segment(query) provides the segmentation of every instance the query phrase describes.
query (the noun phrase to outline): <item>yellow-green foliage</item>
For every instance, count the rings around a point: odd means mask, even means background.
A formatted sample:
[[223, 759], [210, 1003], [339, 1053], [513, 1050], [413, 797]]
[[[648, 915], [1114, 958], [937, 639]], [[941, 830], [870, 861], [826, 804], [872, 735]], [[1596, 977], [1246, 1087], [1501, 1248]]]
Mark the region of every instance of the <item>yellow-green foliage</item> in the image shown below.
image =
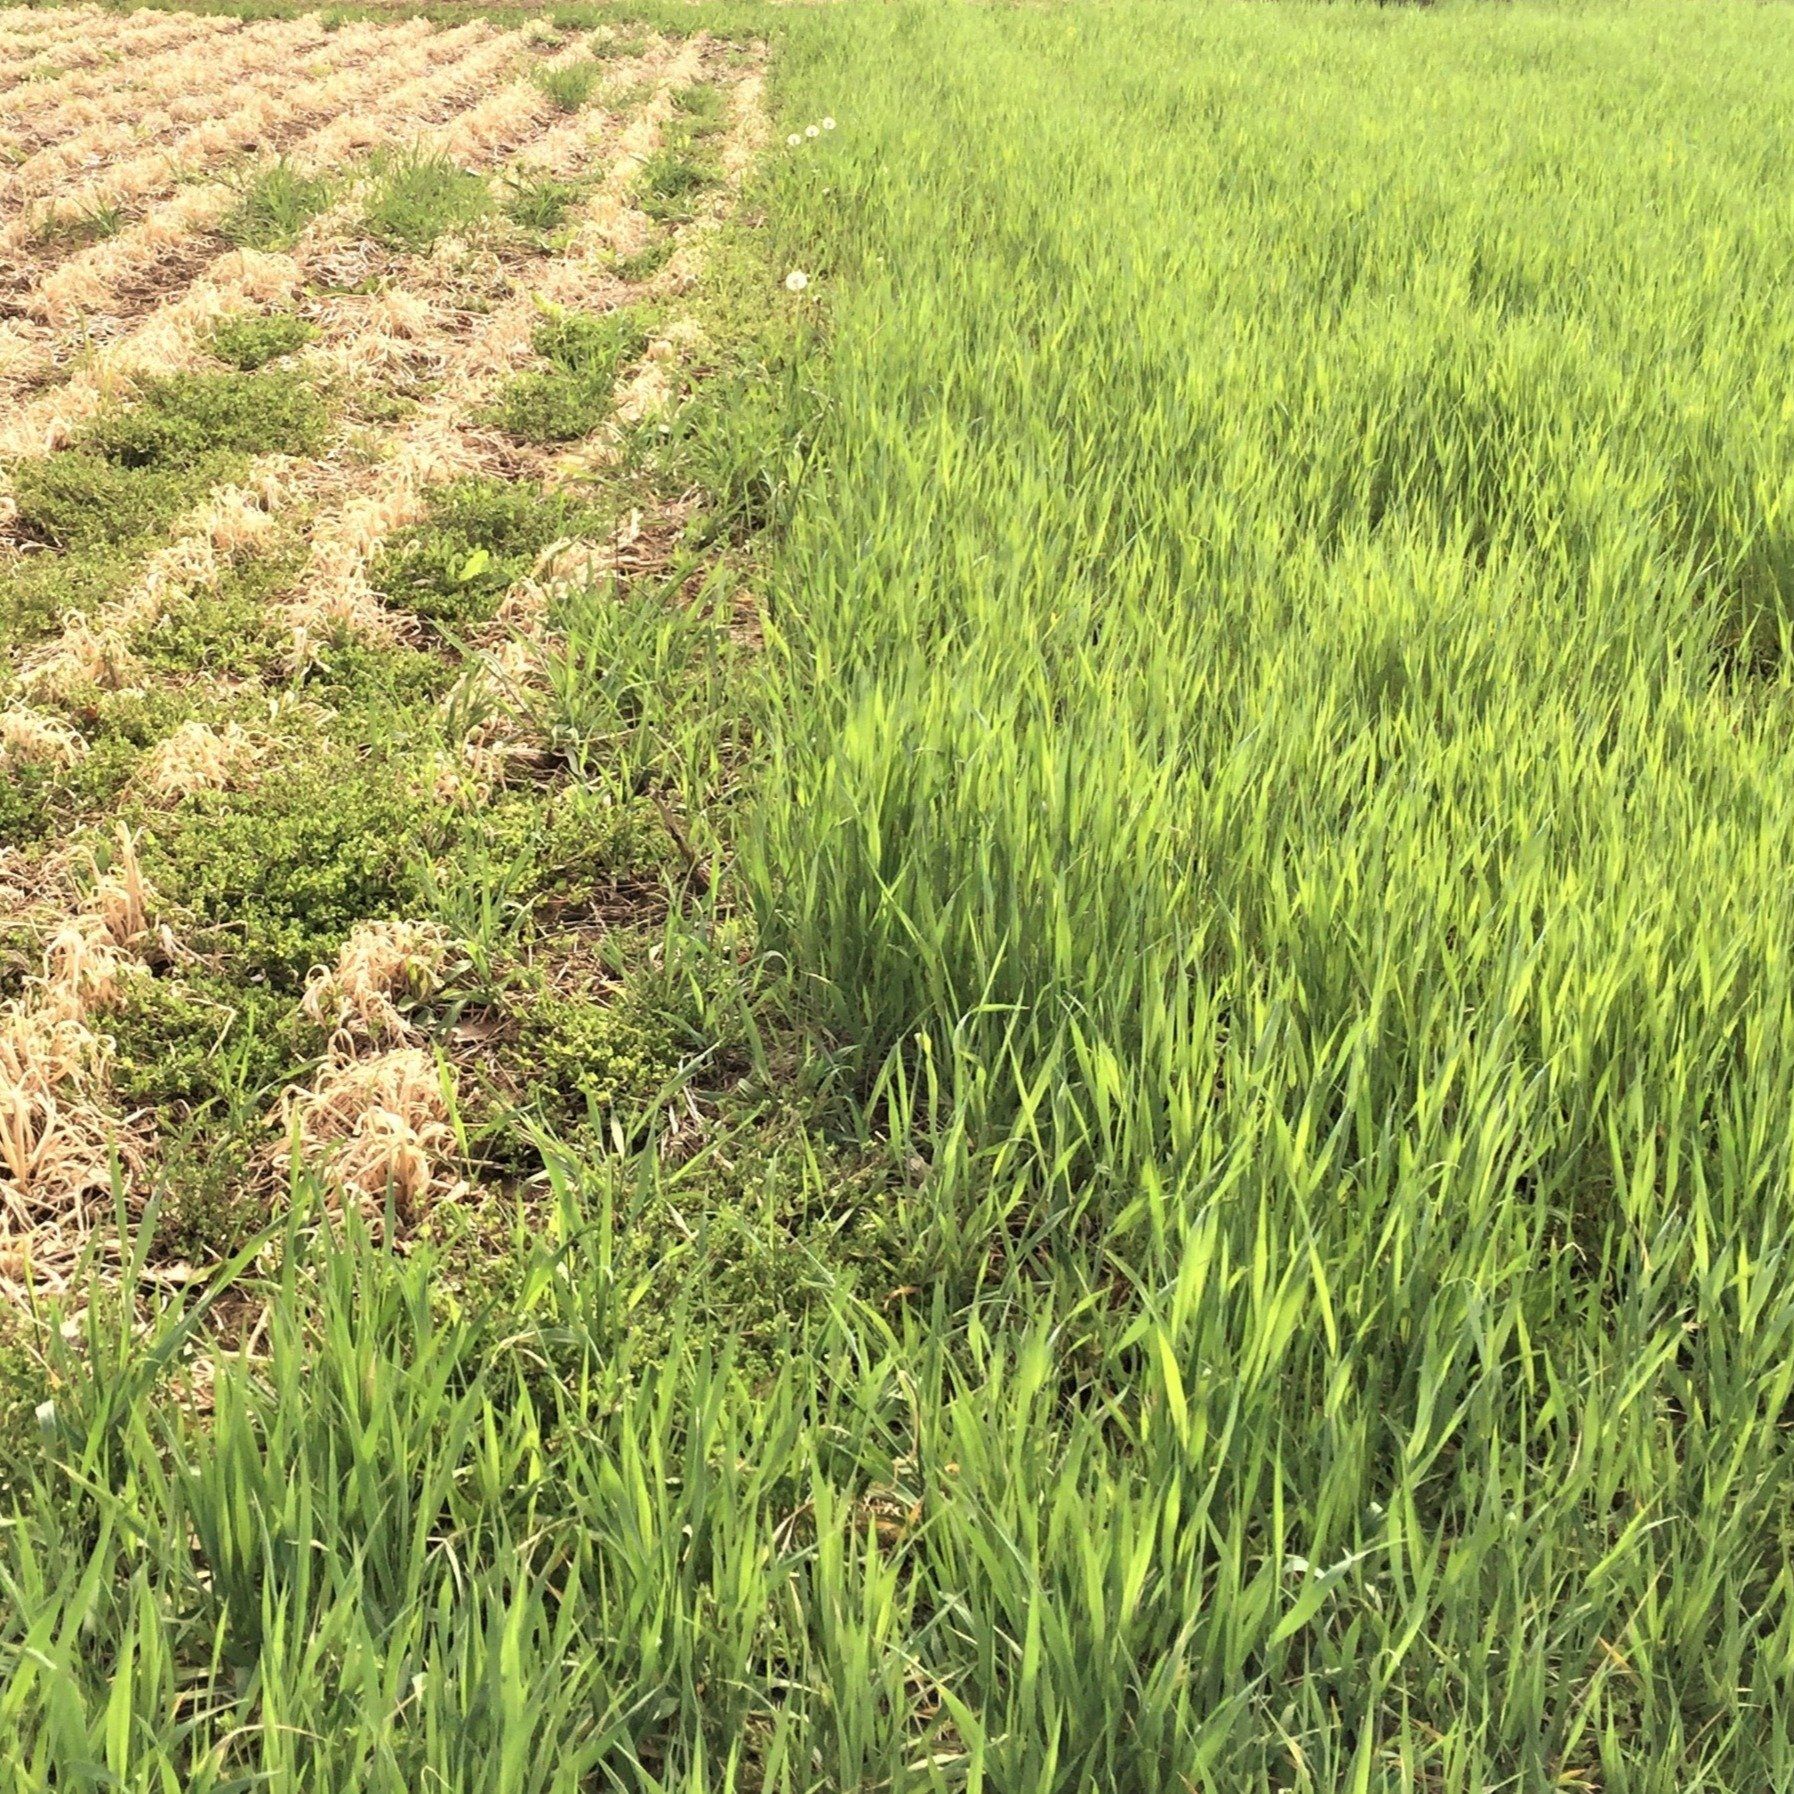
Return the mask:
[[[1660, 7], [1127, 6], [870, 12], [805, 62], [785, 95], [792, 120], [840, 120], [778, 161], [779, 252], [830, 316], [832, 357], [771, 603], [788, 634], [786, 717], [751, 877], [768, 931], [940, 1160], [931, 1192], [977, 1276], [1010, 1248], [1059, 1293], [1025, 1307], [1075, 1361], [1076, 1412], [1051, 1423], [1018, 1391], [983, 1409], [991, 1439], [1028, 1434], [961, 1556], [936, 1512], [914, 1567], [970, 1636], [1016, 1640], [1012, 1672], [906, 1634], [958, 1702], [977, 1684], [982, 1775], [1006, 1787], [1522, 1787], [1576, 1774], [1612, 1787], [1745, 1789], [1794, 1776], [1793, 1615], [1770, 1591], [1794, 1581], [1794, 1283], [1774, 1269], [1794, 1228], [1794, 746], [1783, 640], [1794, 611], [1794, 313], [1781, 301], [1794, 215], [1774, 200], [1790, 162], [1763, 109], [1794, 97], [1792, 40], [1761, 9]], [[1014, 1541], [1026, 1570], [975, 1567]]]
[[286, 313], [260, 314], [240, 312], [217, 319], [206, 335], [206, 345], [213, 354], [240, 370], [250, 371], [299, 350], [314, 334], [313, 328], [305, 319]]
[[386, 543], [370, 569], [371, 582], [396, 604], [433, 620], [464, 623], [489, 617], [507, 588], [530, 570], [539, 552], [578, 529], [581, 509], [564, 498], [545, 494], [528, 483], [473, 477], [447, 483], [431, 494], [427, 518]]
[[460, 825], [456, 846], [460, 858], [511, 867], [510, 888], [518, 900], [576, 907], [631, 875], [650, 876], [669, 856], [663, 824], [650, 803], [575, 785], [551, 794], [526, 791], [493, 798]]
[[626, 1125], [634, 1124], [678, 1068], [680, 1043], [674, 1022], [651, 984], [646, 991], [632, 984], [599, 998], [565, 998], [544, 990], [528, 1005], [517, 1063], [532, 1095], [563, 1120], [577, 1121], [591, 1114], [602, 1122], [613, 1115]]
[[[521, 690], [465, 751], [486, 687], [439, 692], [446, 629], [400, 649], [328, 643], [294, 683], [316, 736], [259, 763], [254, 789], [141, 812], [143, 860], [183, 957], [120, 1011], [120, 1077], [151, 1106], [220, 1094], [163, 1170], [201, 1281], [157, 1283], [102, 1236], [112, 1298], [77, 1288], [0, 1370], [0, 1784], [45, 1788], [1024, 1794], [1750, 1794], [1794, 1788], [1794, 668], [1792, 37], [1778, 5], [1591, 0], [1398, 7], [1223, 0], [660, 8], [651, 17], [773, 37], [771, 146], [689, 301], [710, 346], [692, 403], [628, 441], [603, 512], [666, 500], [613, 579], [557, 594]], [[210, 1073], [189, 992], [265, 992], [274, 1036], [354, 920], [405, 913], [453, 937], [419, 1043], [460, 1080], [453, 1189], [370, 1242], [351, 1202], [272, 1175], [267, 1112], [234, 1102], [274, 1061]], [[480, 482], [380, 568], [395, 610], [477, 623], [540, 546], [541, 512]], [[484, 212], [483, 178], [411, 160], [376, 176], [370, 212], [399, 255]], [[666, 222], [710, 205], [718, 113], [675, 113], [634, 191]], [[591, 900], [636, 849], [676, 869], [633, 914]], [[276, 1236], [214, 1285], [247, 1189], [278, 1202]], [[43, 943], [6, 940], [0, 995], [24, 991]], [[211, 1326], [229, 1349], [188, 1377]]]
[[160, 890], [191, 915], [208, 943], [243, 975], [293, 989], [313, 966], [329, 962], [354, 923], [402, 914], [415, 888], [413, 838], [425, 812], [421, 798], [393, 763], [367, 763], [348, 750], [303, 751], [272, 776], [241, 792], [202, 791], [148, 836], [144, 853], [152, 878]]
[[533, 347], [547, 366], [518, 376], [507, 384], [495, 409], [495, 421], [509, 433], [527, 441], [546, 443], [572, 440], [594, 433], [610, 416], [616, 379], [624, 365], [639, 355], [647, 343], [650, 315], [640, 307], [624, 307], [601, 314], [564, 313], [545, 319], [534, 334]]

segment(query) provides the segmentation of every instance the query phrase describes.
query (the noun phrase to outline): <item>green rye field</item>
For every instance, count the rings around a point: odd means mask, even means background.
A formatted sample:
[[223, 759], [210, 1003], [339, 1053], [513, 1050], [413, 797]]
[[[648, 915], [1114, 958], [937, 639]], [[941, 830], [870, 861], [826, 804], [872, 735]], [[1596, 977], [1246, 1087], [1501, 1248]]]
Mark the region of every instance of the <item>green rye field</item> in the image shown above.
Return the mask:
[[[910, 1794], [1765, 1794], [1794, 1787], [1794, 23], [1786, 4], [1146, 0], [1015, 6], [849, 0], [830, 6], [216, 9], [0, 13], [7, 500], [0, 619], [0, 1789], [232, 1794]], [[60, 161], [30, 86], [72, 80], [62, 132], [169, 31], [279, 91], [302, 55], [316, 113], [250, 127], [164, 187]], [[392, 129], [323, 139], [378, 56]]]

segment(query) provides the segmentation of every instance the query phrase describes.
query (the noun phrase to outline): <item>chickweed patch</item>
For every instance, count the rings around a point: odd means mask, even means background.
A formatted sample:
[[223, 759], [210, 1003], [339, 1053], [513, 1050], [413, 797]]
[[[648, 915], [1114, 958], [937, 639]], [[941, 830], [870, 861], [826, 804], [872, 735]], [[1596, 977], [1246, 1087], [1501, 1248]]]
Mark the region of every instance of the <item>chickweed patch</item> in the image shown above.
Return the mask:
[[627, 282], [640, 282], [651, 278], [669, 259], [677, 245], [671, 234], [661, 234], [642, 248], [616, 258], [614, 266], [618, 277]]
[[697, 84], [681, 88], [674, 97], [675, 121], [672, 134], [674, 142], [687, 141], [714, 136], [722, 130], [727, 120], [727, 99], [722, 89], [708, 84]]
[[558, 615], [562, 641], [547, 661], [534, 715], [545, 739], [584, 777], [608, 768], [627, 783], [702, 788], [715, 782], [720, 764], [728, 758], [733, 734], [727, 639], [705, 602], [673, 602], [677, 573], [662, 587], [646, 581], [629, 590], [604, 581], [580, 586], [565, 594]]
[[305, 454], [319, 446], [329, 414], [313, 383], [293, 370], [267, 369], [254, 373], [182, 373], [142, 383], [134, 403], [102, 416], [80, 432], [80, 447], [124, 469], [172, 470], [197, 468], [209, 457], [260, 453]]
[[628, 878], [655, 882], [671, 862], [671, 847], [656, 809], [620, 782], [604, 787], [571, 785], [550, 793], [521, 792], [492, 801], [456, 831], [455, 857], [444, 870], [449, 879], [477, 864], [506, 869], [506, 888], [515, 902], [565, 911], [606, 893]]
[[640, 307], [624, 307], [601, 314], [569, 313], [546, 319], [534, 335], [533, 346], [549, 367], [520, 375], [507, 384], [495, 408], [494, 418], [501, 428], [525, 442], [550, 443], [577, 440], [595, 432], [612, 411], [615, 381], [622, 367], [639, 356], [648, 341], [652, 314]]
[[633, 1131], [679, 1070], [682, 1044], [677, 1026], [654, 982], [637, 980], [595, 997], [568, 997], [540, 987], [523, 1005], [523, 1021], [512, 1057], [512, 1072], [521, 1082], [526, 1101], [554, 1121], [566, 1126], [592, 1119], [602, 1130], [613, 1118]]
[[543, 549], [576, 529], [584, 513], [575, 503], [521, 483], [479, 478], [452, 482], [432, 493], [427, 518], [387, 543], [369, 573], [372, 582], [393, 604], [434, 621], [463, 624], [489, 619], [506, 590], [529, 570]]
[[212, 354], [244, 372], [260, 369], [268, 363], [296, 352], [312, 339], [316, 331], [306, 320], [287, 313], [262, 314], [242, 313], [218, 319], [206, 333], [206, 346]]
[[[205, 489], [206, 477], [222, 467], [128, 465], [96, 449], [73, 449], [19, 465], [12, 478], [18, 530], [29, 538], [58, 549], [93, 550], [147, 541], [163, 529]], [[16, 570], [14, 579], [40, 575], [49, 582], [71, 577], [66, 564], [42, 559]], [[96, 558], [92, 566], [97, 575], [128, 576], [129, 564]]]
[[185, 976], [142, 972], [128, 979], [108, 1018], [113, 1086], [130, 1105], [179, 1106], [187, 1112], [207, 1111], [234, 1095], [261, 1093], [292, 1077], [323, 1048], [322, 1036], [289, 1003], [270, 993], [197, 972]]
[[[317, 390], [296, 372], [270, 369], [257, 373], [190, 373], [142, 383], [132, 401], [102, 413], [79, 431], [71, 448], [18, 463], [11, 475], [15, 534], [36, 549], [0, 566], [0, 642], [26, 642], [43, 633], [61, 612], [93, 613], [130, 584], [150, 548], [214, 486], [241, 473], [251, 455], [263, 452], [304, 454], [322, 443], [329, 410]], [[179, 628], [197, 626], [190, 617]]]
[[338, 714], [341, 734], [352, 737], [358, 733], [384, 740], [403, 733], [417, 716], [429, 710], [455, 682], [456, 668], [439, 653], [406, 645], [371, 644], [348, 635], [319, 643], [299, 685], [304, 694], [327, 704]]
[[206, 589], [189, 594], [183, 603], [163, 609], [128, 633], [128, 647], [147, 667], [178, 675], [198, 674], [221, 678], [253, 679], [279, 673], [285, 642], [272, 602], [303, 573], [303, 553], [297, 546], [274, 543], [253, 558], [226, 567]]
[[144, 848], [145, 867], [158, 887], [191, 918], [198, 938], [237, 976], [289, 993], [300, 986], [311, 967], [328, 962], [357, 921], [404, 914], [417, 889], [407, 847], [424, 823], [428, 805], [395, 765], [327, 744], [304, 753], [243, 792], [203, 792], [149, 829]]
[[27, 847], [47, 836], [55, 825], [54, 801], [59, 785], [58, 768], [44, 764], [8, 764], [0, 768], [0, 844], [13, 848]]

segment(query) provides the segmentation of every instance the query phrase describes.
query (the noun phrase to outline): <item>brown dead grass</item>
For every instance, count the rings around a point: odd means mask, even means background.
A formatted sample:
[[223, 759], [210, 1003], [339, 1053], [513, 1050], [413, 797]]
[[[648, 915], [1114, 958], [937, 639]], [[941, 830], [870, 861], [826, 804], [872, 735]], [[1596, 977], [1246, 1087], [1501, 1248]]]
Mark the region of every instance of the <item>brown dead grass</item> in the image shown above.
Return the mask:
[[[649, 83], [649, 98], [630, 114], [604, 100], [573, 119], [555, 115], [517, 71], [526, 37], [479, 24], [428, 33], [414, 22], [391, 26], [390, 55], [338, 71], [402, 74], [373, 107], [347, 108], [288, 147], [301, 166], [334, 167], [370, 143], [417, 135], [475, 165], [594, 177], [564, 254], [492, 253], [450, 240], [419, 257], [354, 242], [357, 190], [314, 222], [290, 256], [219, 255], [206, 246], [221, 183], [203, 180], [151, 205], [116, 246], [102, 245], [27, 271], [24, 312], [0, 328], [0, 390], [71, 366], [78, 338], [89, 359], [76, 377], [17, 406], [0, 438], [5, 453], [40, 453], [139, 374], [186, 365], [214, 315], [246, 305], [299, 304], [319, 330], [307, 361], [349, 387], [414, 381], [426, 401], [383, 437], [378, 461], [346, 448], [300, 464], [267, 458], [239, 485], [216, 490], [105, 612], [65, 617], [61, 634], [23, 658], [0, 720], [0, 763], [67, 765], [83, 751], [81, 736], [55, 713], [59, 697], [151, 679], [128, 650], [135, 630], [215, 585], [235, 559], [264, 552], [273, 536], [307, 543], [308, 571], [280, 604], [302, 665], [309, 640], [346, 630], [387, 639], [408, 627], [368, 587], [367, 565], [384, 541], [423, 514], [433, 484], [478, 470], [549, 477], [550, 457], [511, 443], [471, 421], [531, 354], [543, 303], [592, 308], [636, 295], [610, 272], [616, 254], [641, 246], [651, 228], [629, 199], [636, 173], [657, 146], [679, 87], [714, 74], [707, 40], [661, 43], [610, 71], [614, 88]], [[115, 1174], [138, 1201], [153, 1157], [152, 1119], [121, 1114], [109, 1082], [105, 1015], [132, 981], [176, 953], [128, 838], [51, 900], [32, 896], [42, 969], [0, 1013], [0, 1279], [58, 1274], [108, 1213]], [[301, 1008], [331, 1039], [324, 1066], [277, 1105], [288, 1148], [339, 1196], [377, 1216], [389, 1198], [407, 1223], [459, 1190], [455, 1073], [425, 1043], [422, 1010], [453, 974], [453, 942], [433, 924], [368, 921], [307, 982]], [[665, 517], [634, 518], [610, 542], [558, 544], [508, 596], [474, 679], [489, 680], [490, 704], [442, 772], [445, 801], [469, 801], [540, 763], [529, 715], [557, 585], [660, 554]], [[202, 790], [268, 778], [279, 726], [186, 723], [149, 751], [135, 777], [138, 794], [173, 805]], [[106, 150], [110, 115], [72, 93], [12, 114], [0, 93], [0, 140]], [[679, 323], [655, 342], [621, 401], [674, 403], [704, 344]], [[0, 864], [0, 907], [20, 908], [41, 867]], [[207, 32], [148, 34], [172, 83], [182, 45], [210, 43]], [[324, 276], [352, 277], [369, 290], [311, 299]], [[183, 132], [177, 84], [155, 92]], [[751, 81], [731, 77], [739, 117]], [[177, 283], [142, 295], [144, 273]], [[6, 54], [8, 13], [0, 12], [0, 68]], [[82, 164], [80, 181], [101, 181], [107, 171]], [[91, 14], [102, 36], [123, 21]], [[723, 164], [738, 165], [733, 128]]]
[[[41, 135], [51, 139], [19, 161], [0, 200], [0, 210], [21, 210], [41, 196], [53, 195], [79, 173], [129, 163], [148, 170], [150, 157], [158, 152], [178, 169], [202, 165], [205, 157], [274, 132], [303, 88], [294, 79], [296, 71], [315, 81], [366, 58], [382, 41], [377, 27], [349, 27], [333, 38], [315, 21], [261, 22], [201, 52], [185, 49], [151, 82], [121, 83], [90, 104], [78, 130], [58, 138], [55, 114], [42, 122]], [[219, 94], [229, 95], [228, 111], [220, 108]]]
[[139, 951], [149, 945], [151, 893], [144, 880], [132, 837], [121, 828], [109, 866], [92, 868], [92, 887], [83, 905], [56, 919], [47, 931], [41, 972], [19, 997], [0, 1007], [0, 1287], [29, 1272], [54, 1278], [76, 1261], [118, 1171], [128, 1176], [143, 1164], [142, 1134], [111, 1108], [106, 1079], [108, 1045], [93, 1020], [116, 1000], [125, 974], [142, 963]]
[[234, 788], [262, 753], [259, 745], [235, 722], [218, 729], [197, 720], [184, 723], [151, 750], [139, 775], [139, 784], [152, 796], [164, 802], [179, 802], [202, 791]]
[[390, 1197], [402, 1220], [415, 1220], [430, 1203], [459, 1187], [450, 1170], [456, 1144], [452, 1123], [455, 1073], [422, 1048], [406, 1046], [363, 1057], [335, 1057], [309, 1086], [289, 1091], [283, 1108], [291, 1146], [304, 1164], [320, 1173], [338, 1196], [357, 1200], [373, 1214]]
[[116, 623], [110, 620], [96, 623], [81, 612], [66, 616], [61, 633], [55, 640], [25, 659], [20, 668], [20, 686], [30, 698], [49, 700], [66, 698], [85, 687], [113, 690], [127, 689], [137, 670], [137, 663]]
[[55, 716], [18, 705], [0, 710], [0, 764], [69, 767], [85, 753], [85, 744], [81, 736], [65, 722]]
[[305, 1014], [319, 1026], [331, 1031], [340, 1048], [358, 1044], [399, 1045], [414, 1038], [405, 1007], [428, 999], [438, 988], [449, 950], [448, 935], [438, 924], [399, 920], [375, 920], [358, 924], [342, 947], [334, 967], [317, 967], [308, 981], [302, 1004]]

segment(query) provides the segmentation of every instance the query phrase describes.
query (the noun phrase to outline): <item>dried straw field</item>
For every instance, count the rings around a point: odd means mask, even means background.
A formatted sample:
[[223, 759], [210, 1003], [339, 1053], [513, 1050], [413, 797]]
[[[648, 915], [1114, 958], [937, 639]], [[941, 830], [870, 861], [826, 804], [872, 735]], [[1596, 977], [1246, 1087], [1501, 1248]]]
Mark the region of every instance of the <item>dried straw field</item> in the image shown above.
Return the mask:
[[[267, 997], [326, 1048], [306, 1083], [269, 1089], [262, 1167], [248, 1134], [227, 1209], [279, 1164], [289, 1135], [332, 1181], [418, 1209], [444, 1179], [455, 1069], [421, 1050], [393, 998], [433, 990], [449, 950], [442, 925], [393, 913], [401, 841], [368, 834], [348, 888], [270, 900], [269, 880], [304, 877], [325, 836], [302, 828], [260, 869], [258, 839], [227, 869], [190, 853], [230, 815], [254, 836], [274, 785], [299, 826], [361, 778], [372, 824], [410, 806], [472, 816], [521, 783], [511, 827], [521, 844], [561, 799], [534, 709], [562, 642], [551, 617], [563, 589], [651, 563], [680, 498], [624, 489], [630, 440], [656, 431], [701, 354], [702, 332], [680, 295], [761, 131], [754, 56], [705, 41], [532, 26], [320, 23], [88, 11], [0, 13], [0, 52], [13, 74], [0, 113], [11, 176], [0, 212], [5, 547], [0, 550], [0, 636], [7, 653], [0, 747], [11, 780], [1, 872], [10, 945], [33, 969], [0, 1021], [0, 1279], [60, 1277], [116, 1191], [136, 1210], [173, 1152], [218, 1148], [169, 1135], [217, 1096], [203, 1063], [187, 1091], [129, 1087], [118, 1042], [140, 1009], [187, 1009], [194, 1054]], [[430, 744], [396, 743], [400, 717], [428, 698]], [[592, 825], [665, 837], [665, 825], [604, 815]], [[348, 925], [319, 935], [313, 895]], [[610, 885], [641, 869], [593, 865]]]
[[1791, 10], [1784, 0], [1106, 0], [1105, 5], [632, 0], [555, 7], [163, 0], [0, 12], [0, 1791], [557, 1794], [1753, 1794], [1794, 1789], [1794, 462]]

